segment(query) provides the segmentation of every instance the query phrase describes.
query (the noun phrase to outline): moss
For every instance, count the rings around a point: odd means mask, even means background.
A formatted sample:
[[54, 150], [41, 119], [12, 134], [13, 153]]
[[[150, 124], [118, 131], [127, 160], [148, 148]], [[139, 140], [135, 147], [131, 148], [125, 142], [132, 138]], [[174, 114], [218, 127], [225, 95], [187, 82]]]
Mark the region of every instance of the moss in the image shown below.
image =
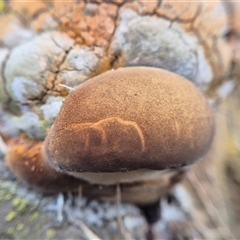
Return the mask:
[[17, 239], [27, 239], [27, 237], [29, 233], [30, 228], [29, 227], [24, 225], [25, 224], [18, 224], [15, 228], [15, 232], [14, 232], [17, 237]]
[[54, 238], [56, 235], [56, 231], [53, 229], [48, 229], [46, 232], [47, 239], [48, 238]]
[[16, 227], [17, 232], [18, 231], [22, 231], [24, 229], [24, 225], [21, 223], [19, 223]]
[[9, 233], [6, 231], [2, 232], [0, 232], [0, 239], [8, 239], [9, 240], [14, 239], [14, 236], [10, 233]]
[[20, 204], [21, 200], [21, 198], [19, 197], [17, 197], [12, 200], [12, 204], [15, 208], [16, 207]]
[[38, 219], [39, 215], [39, 213], [38, 212], [34, 212], [34, 213], [30, 215], [28, 219], [30, 220], [28, 221], [36, 221]]
[[8, 193], [4, 198], [4, 200], [10, 200], [12, 198], [12, 194], [10, 193]]
[[17, 206], [17, 210], [20, 212], [24, 212], [28, 206], [29, 205], [27, 201], [23, 199], [21, 199], [20, 204]]
[[6, 215], [5, 220], [7, 222], [9, 222], [16, 218], [17, 214], [15, 211], [11, 211]]
[[17, 212], [22, 213], [26, 211], [30, 206], [31, 208], [30, 204], [31, 205], [27, 200], [20, 197], [15, 197], [12, 201], [12, 205]]
[[8, 190], [5, 188], [1, 188], [1, 185], [0, 187], [0, 201], [6, 200], [10, 200], [12, 198], [13, 194], [13, 192], [9, 190]]
[[13, 234], [15, 230], [14, 227], [9, 227], [7, 230], [8, 235], [9, 234]]
[[4, 11], [5, 7], [5, 5], [4, 0], [0, 0], [0, 12]]
[[[8, 203], [10, 203], [9, 210], [4, 219], [6, 223], [7, 222], [11, 222], [15, 219], [17, 218], [24, 213], [33, 211], [34, 208], [35, 210], [35, 205], [34, 203], [30, 203], [28, 200], [21, 197], [17, 196], [9, 189], [7, 189], [3, 187], [4, 188], [0, 188], [0, 192], [1, 200], [3, 201], [7, 201], [12, 200]], [[37, 213], [34, 212], [31, 216], [31, 219], [35, 220], [37, 217]], [[20, 232], [23, 227], [23, 224], [21, 224], [17, 225], [17, 226]]]

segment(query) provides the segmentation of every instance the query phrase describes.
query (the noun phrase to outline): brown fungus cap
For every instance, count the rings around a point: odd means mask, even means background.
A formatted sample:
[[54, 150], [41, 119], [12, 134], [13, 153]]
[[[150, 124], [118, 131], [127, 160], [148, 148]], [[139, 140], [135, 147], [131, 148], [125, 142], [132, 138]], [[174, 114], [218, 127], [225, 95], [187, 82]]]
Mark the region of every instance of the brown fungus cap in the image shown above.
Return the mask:
[[191, 164], [206, 154], [212, 141], [214, 130], [214, 123], [212, 113], [205, 98], [201, 93], [192, 83], [177, 75], [164, 70], [145, 67], [130, 67], [106, 72], [80, 85], [67, 97], [55, 122], [48, 134], [45, 143], [45, 156], [50, 165], [67, 172], [118, 172], [145, 169], [160, 170], [170, 168], [176, 168]]
[[12, 140], [10, 144], [10, 150], [6, 157], [6, 164], [14, 174], [17, 177], [25, 183], [37, 190], [48, 193], [52, 193], [72, 191], [77, 191], [80, 185], [84, 185], [84, 182], [71, 176], [58, 172], [50, 167], [44, 160], [42, 153], [42, 142], [32, 141], [19, 137]]

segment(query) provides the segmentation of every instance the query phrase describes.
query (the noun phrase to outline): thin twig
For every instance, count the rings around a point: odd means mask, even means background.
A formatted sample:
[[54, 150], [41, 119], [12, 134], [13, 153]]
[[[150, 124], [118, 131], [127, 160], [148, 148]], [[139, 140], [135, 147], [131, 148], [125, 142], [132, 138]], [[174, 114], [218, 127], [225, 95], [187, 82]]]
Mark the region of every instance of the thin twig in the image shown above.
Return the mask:
[[121, 200], [121, 193], [120, 184], [117, 184], [116, 189], [116, 197], [117, 213], [117, 218], [118, 224], [120, 228], [121, 233], [126, 240], [128, 240], [133, 239], [131, 235], [127, 232], [124, 226], [120, 212]]
[[62, 193], [60, 193], [59, 195], [58, 193], [57, 202], [57, 219], [59, 223], [60, 221], [60, 224], [63, 220], [63, 215], [64, 201], [64, 197]]
[[76, 90], [75, 89], [66, 85], [62, 84], [58, 84], [58, 85], [67, 89], [70, 91]]
[[82, 185], [79, 185], [78, 190], [77, 203], [77, 207], [78, 205], [80, 212], [82, 207], [81, 201], [82, 203]]

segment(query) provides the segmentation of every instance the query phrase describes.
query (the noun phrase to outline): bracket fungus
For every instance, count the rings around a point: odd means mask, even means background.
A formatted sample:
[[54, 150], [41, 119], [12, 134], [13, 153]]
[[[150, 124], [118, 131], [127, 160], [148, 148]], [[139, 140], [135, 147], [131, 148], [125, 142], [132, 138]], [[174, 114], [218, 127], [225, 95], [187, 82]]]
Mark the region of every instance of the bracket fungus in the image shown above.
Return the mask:
[[84, 83], [75, 89], [66, 99], [54, 124], [51, 128], [45, 140], [45, 154], [47, 162], [53, 167], [67, 173], [86, 180], [90, 182], [108, 185], [113, 184], [158, 178], [163, 173], [158, 171], [168, 171], [172, 168], [177, 169], [193, 163], [204, 155], [210, 146], [214, 130], [214, 123], [210, 109], [205, 98], [193, 84], [181, 77], [165, 70], [143, 67], [131, 67], [106, 72]]
[[[162, 194], [167, 192], [169, 188], [185, 170], [186, 166], [190, 165], [205, 155], [210, 147], [214, 131], [214, 123], [211, 111], [205, 98], [193, 84], [178, 75], [164, 70], [145, 67], [131, 67], [106, 72], [78, 86], [66, 99], [54, 124], [49, 131], [42, 147], [40, 143], [30, 145], [26, 143], [24, 150], [23, 144], [11, 149], [7, 156], [8, 165], [18, 177], [40, 189], [48, 192], [66, 190], [67, 186], [72, 189], [81, 184], [85, 183], [107, 186], [106, 191], [87, 191], [87, 195], [104, 197], [104, 192], [108, 197], [111, 192], [111, 185], [122, 184], [122, 200], [142, 204], [153, 202], [159, 199]], [[149, 194], [143, 194], [144, 187]]]
[[[78, 86], [66, 99], [54, 124], [49, 131], [42, 147], [43, 157], [38, 158], [61, 175], [65, 173], [68, 180], [72, 176], [81, 180], [92, 186], [99, 185], [105, 186], [107, 190], [86, 191], [86, 195], [102, 197], [108, 197], [115, 194], [111, 187], [121, 183], [122, 187], [122, 200], [133, 202], [140, 205], [150, 203], [158, 200], [162, 194], [166, 193], [172, 185], [180, 179], [186, 167], [203, 157], [210, 147], [214, 131], [214, 122], [211, 110], [205, 98], [193, 84], [178, 75], [164, 70], [145, 67], [131, 67], [106, 72]], [[12, 170], [16, 172], [14, 159], [20, 156], [11, 157], [11, 150], [7, 158]], [[17, 176], [25, 178], [19, 174], [26, 174], [26, 171], [21, 171]], [[143, 188], [149, 193], [143, 194]], [[22, 167], [28, 168], [23, 163]], [[62, 184], [57, 184], [59, 189]]]

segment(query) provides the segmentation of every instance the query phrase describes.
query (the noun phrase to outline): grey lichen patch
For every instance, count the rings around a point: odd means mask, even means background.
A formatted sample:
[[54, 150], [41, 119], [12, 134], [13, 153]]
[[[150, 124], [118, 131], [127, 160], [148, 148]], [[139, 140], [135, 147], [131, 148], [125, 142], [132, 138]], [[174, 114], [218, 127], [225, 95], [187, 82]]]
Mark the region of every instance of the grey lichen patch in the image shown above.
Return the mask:
[[[121, 52], [125, 65], [136, 66], [153, 66], [169, 70], [183, 76], [197, 84], [201, 89], [205, 89], [214, 76], [210, 65], [205, 57], [204, 50], [198, 41], [197, 37], [186, 32], [184, 28], [178, 23], [171, 24], [171, 21], [156, 17], [157, 16], [141, 16], [131, 9], [124, 9], [120, 15], [120, 23], [117, 29], [111, 45], [111, 54], [115, 55]], [[204, 75], [202, 70], [202, 69], [204, 69]]]
[[[49, 105], [48, 97], [41, 110], [41, 101], [44, 101], [43, 97], [47, 94], [48, 90], [54, 91], [54, 76], [58, 73], [59, 69], [58, 68], [65, 56], [67, 51], [72, 47], [73, 41], [65, 35], [55, 32], [50, 32], [52, 33], [43, 34], [35, 38], [27, 43], [15, 48], [12, 52], [6, 64], [2, 66], [2, 77], [0, 85], [1, 99], [0, 99], [4, 104], [11, 98], [11, 106], [9, 106], [9, 111], [14, 105], [23, 114], [19, 116], [9, 115], [10, 119], [7, 121], [1, 119], [1, 120], [5, 126], [9, 126], [8, 121], [10, 120], [15, 129], [10, 134], [17, 131], [22, 131], [27, 133], [31, 137], [40, 139], [44, 138], [46, 129], [53, 120], [57, 114], [59, 109], [59, 103], [61, 100], [57, 99], [57, 104], [51, 103], [52, 107], [50, 115], [47, 113], [51, 110], [46, 110], [46, 106]], [[1, 59], [4, 59], [4, 54], [1, 54]], [[37, 106], [33, 103], [34, 101], [38, 102]], [[7, 54], [6, 49], [3, 53]], [[43, 117], [42, 109], [44, 113]]]
[[57, 115], [59, 112], [61, 107], [64, 100], [64, 98], [63, 97], [51, 96], [49, 97], [48, 97], [46, 102], [40, 107], [40, 111], [41, 110], [44, 117], [43, 117], [45, 121], [46, 125], [47, 126], [49, 127], [54, 121], [57, 116]]
[[48, 125], [46, 120], [44, 120], [40, 119], [38, 115], [36, 113], [28, 111], [21, 116], [20, 117], [14, 116], [13, 117], [11, 120], [14, 125], [19, 131], [27, 133], [27, 135], [31, 138], [43, 139], [45, 135]]
[[58, 113], [64, 99], [68, 92], [61, 84], [63, 84], [69, 87], [74, 87], [95, 75], [102, 58], [104, 54], [101, 48], [95, 47], [91, 48], [83, 46], [74, 46], [73, 40], [63, 33], [53, 31], [42, 34], [28, 42], [17, 47], [10, 54], [6, 62], [4, 60], [8, 54], [8, 50], [2, 50], [0, 57], [0, 64], [2, 61], [2, 76], [0, 86], [1, 97], [0, 101], [5, 104], [11, 103], [8, 107], [9, 111], [16, 112], [10, 109], [16, 108], [21, 116], [17, 117], [13, 116], [10, 120], [17, 130], [25, 132], [31, 137], [43, 139], [45, 135], [46, 128], [52, 124]]
[[15, 136], [19, 133], [19, 129], [13, 124], [12, 120], [16, 117], [4, 110], [3, 109], [1, 105], [0, 106], [0, 132], [6, 135], [11, 136]]
[[[228, 25], [227, 12], [225, 7], [223, 1], [216, 1], [207, 3], [203, 1], [191, 2], [191, 4], [188, 2], [173, 2], [166, 0], [162, 1], [161, 7], [156, 12], [159, 17], [163, 17], [169, 19], [173, 22], [181, 23], [184, 28], [187, 32], [196, 36], [199, 40], [199, 44], [203, 46], [205, 54], [205, 58], [209, 61], [214, 73], [214, 77], [213, 80], [219, 82], [228, 69], [230, 62], [230, 55], [229, 46], [225, 38], [226, 32], [229, 30], [230, 26]], [[216, 47], [216, 43], [217, 45], [221, 44], [221, 46]]]
[[[116, 62], [123, 65], [144, 64], [147, 62], [150, 66], [159, 66], [177, 73], [186, 77], [200, 87], [204, 92], [210, 96], [210, 91], [215, 93], [216, 87], [229, 77], [229, 70], [232, 56], [229, 44], [226, 40], [226, 34], [229, 28], [226, 10], [222, 1], [207, 2], [203, 1], [193, 2], [175, 2], [164, 0], [153, 3], [142, 1], [134, 1], [123, 4], [119, 10], [118, 24], [112, 39], [111, 53]], [[129, 24], [133, 24], [133, 21], [139, 21], [148, 16], [153, 19], [164, 20], [169, 23], [168, 28], [163, 32], [159, 42], [154, 41], [147, 36], [152, 28], [162, 28], [159, 24], [145, 29], [138, 27], [139, 35], [132, 30], [136, 27], [128, 28]], [[136, 56], [140, 52], [142, 60], [136, 61]], [[152, 43], [152, 48], [156, 47], [157, 54], [148, 47]], [[179, 59], [177, 52], [182, 47], [182, 54]], [[143, 46], [135, 44], [138, 37]], [[163, 36], [169, 37], [167, 42], [162, 40]], [[130, 52], [126, 44], [132, 45]], [[186, 39], [192, 39], [190, 45]], [[172, 48], [175, 41], [177, 45]], [[134, 50], [136, 45], [139, 50]], [[174, 55], [171, 57], [168, 51]], [[181, 65], [181, 70], [177, 67]], [[119, 45], [115, 46], [116, 41]]]
[[60, 70], [61, 74], [61, 83], [71, 87], [77, 86], [78, 85], [92, 76], [96, 74], [97, 70], [102, 58], [104, 57], [104, 53], [102, 49], [101, 48], [95, 47], [90, 48], [86, 46], [75, 46], [70, 52], [67, 56], [65, 62], [61, 65]]
[[[27, 134], [29, 138], [34, 139], [44, 139], [47, 129], [50, 125], [52, 123], [52, 119], [51, 117], [55, 116], [56, 112], [59, 108], [59, 104], [56, 104], [58, 108], [49, 110], [50, 112], [46, 111], [46, 115], [50, 118], [43, 119], [45, 118], [40, 118], [39, 115], [34, 112], [30, 111], [27, 111], [23, 114], [19, 116], [14, 115], [0, 108], [0, 132], [5, 134], [9, 136], [15, 136], [23, 132]], [[54, 103], [53, 106], [54, 108]]]
[[59, 71], [58, 67], [65, 55], [67, 50], [72, 47], [73, 41], [65, 35], [57, 32], [48, 32], [37, 37], [25, 44], [23, 44], [13, 50], [6, 65], [5, 76], [7, 84], [6, 88], [13, 100], [21, 104], [27, 104], [29, 100], [41, 99], [44, 94], [46, 94], [47, 90], [53, 88], [54, 75]]

